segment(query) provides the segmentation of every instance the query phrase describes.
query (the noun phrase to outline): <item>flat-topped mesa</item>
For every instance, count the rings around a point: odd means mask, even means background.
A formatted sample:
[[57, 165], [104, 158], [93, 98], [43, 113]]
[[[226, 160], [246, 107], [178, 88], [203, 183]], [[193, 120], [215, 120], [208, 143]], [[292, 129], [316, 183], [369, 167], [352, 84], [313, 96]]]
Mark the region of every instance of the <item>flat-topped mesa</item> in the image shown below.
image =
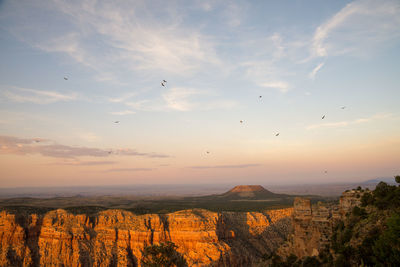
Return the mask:
[[237, 186], [236, 186], [228, 192], [238, 192], [236, 193], [245, 192], [256, 192], [265, 191], [270, 192], [260, 185], [239, 185]]
[[238, 185], [240, 186], [236, 186], [232, 189], [225, 193], [219, 196], [230, 199], [271, 199], [276, 198], [282, 196], [269, 191], [260, 185]]

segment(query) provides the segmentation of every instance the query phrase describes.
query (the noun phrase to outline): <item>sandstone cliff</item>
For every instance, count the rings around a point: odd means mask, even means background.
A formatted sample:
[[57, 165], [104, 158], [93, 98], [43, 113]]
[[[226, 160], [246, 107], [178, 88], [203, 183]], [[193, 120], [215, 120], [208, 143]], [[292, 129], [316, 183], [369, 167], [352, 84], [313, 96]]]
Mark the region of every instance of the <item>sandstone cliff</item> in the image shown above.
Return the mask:
[[293, 233], [289, 235], [288, 240], [277, 250], [277, 254], [285, 258], [292, 254], [300, 258], [308, 256], [318, 256], [321, 251], [324, 250], [331, 241], [331, 237], [335, 226], [340, 220], [343, 220], [347, 213], [352, 210], [352, 208], [360, 204], [360, 200], [363, 192], [356, 190], [350, 190], [343, 193], [338, 204], [334, 203], [323, 203], [319, 202], [315, 205], [311, 205], [310, 199], [304, 198], [295, 198], [294, 203], [294, 210], [292, 215], [293, 229]]
[[1, 211], [0, 216], [0, 266], [140, 266], [141, 251], [145, 246], [169, 240], [176, 243], [178, 252], [184, 256], [189, 266], [250, 266], [258, 261], [264, 255], [272, 252], [283, 243], [286, 237], [291, 230], [291, 216], [293, 209], [272, 210], [261, 213], [254, 212], [240, 213], [227, 212], [219, 213], [202, 210], [185, 210], [169, 214], [161, 215], [154, 214], [138, 215], [122, 210], [109, 210], [98, 213], [96, 216], [74, 215], [60, 209], [49, 212], [42, 216], [32, 214], [28, 216], [16, 215]]

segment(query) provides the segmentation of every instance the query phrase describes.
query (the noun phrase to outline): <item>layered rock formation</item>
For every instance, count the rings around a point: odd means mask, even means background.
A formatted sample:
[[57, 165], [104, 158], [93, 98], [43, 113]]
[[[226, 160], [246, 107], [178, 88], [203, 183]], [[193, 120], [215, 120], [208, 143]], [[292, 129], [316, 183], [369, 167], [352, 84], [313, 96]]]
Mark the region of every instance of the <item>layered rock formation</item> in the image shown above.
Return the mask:
[[293, 209], [272, 210], [261, 213], [254, 212], [240, 213], [227, 212], [217, 213], [204, 210], [186, 210], [164, 215], [151, 214], [143, 215], [138, 215], [122, 210], [109, 210], [98, 213], [96, 216], [74, 215], [60, 209], [49, 212], [42, 216], [34, 214], [27, 216], [10, 214], [4, 211], [0, 213], [0, 266], [140, 266], [141, 252], [145, 246], [169, 240], [177, 245], [177, 251], [184, 256], [189, 266], [250, 266], [258, 261], [264, 255], [272, 252], [283, 243], [286, 237], [291, 230], [291, 216]]
[[308, 256], [318, 256], [320, 252], [326, 248], [330, 241], [334, 228], [338, 221], [343, 219], [346, 214], [356, 206], [360, 204], [361, 197], [363, 192], [356, 190], [350, 190], [343, 193], [338, 204], [334, 203], [323, 203], [319, 202], [315, 205], [311, 205], [310, 199], [304, 198], [295, 198], [294, 203], [294, 209], [292, 217], [293, 227], [293, 233], [288, 236], [288, 241], [281, 246], [277, 251], [278, 254], [284, 258], [292, 254], [300, 258]]

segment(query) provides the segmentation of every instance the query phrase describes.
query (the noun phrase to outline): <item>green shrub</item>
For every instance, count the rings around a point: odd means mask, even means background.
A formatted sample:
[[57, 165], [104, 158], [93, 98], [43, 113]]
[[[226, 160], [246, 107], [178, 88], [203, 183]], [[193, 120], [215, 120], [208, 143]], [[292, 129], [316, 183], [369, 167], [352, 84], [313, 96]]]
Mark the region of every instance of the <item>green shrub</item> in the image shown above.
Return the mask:
[[142, 257], [141, 262], [142, 266], [149, 267], [161, 267], [159, 266], [168, 267], [174, 267], [172, 266], [181, 267], [186, 267], [187, 264], [183, 256], [176, 251], [177, 246], [172, 242], [168, 241], [157, 245], [152, 245], [145, 247], [142, 253]]
[[355, 216], [363, 218], [366, 218], [367, 216], [366, 210], [363, 208], [361, 208], [357, 206], [355, 206], [352, 211], [352, 214]]
[[364, 207], [370, 205], [372, 205], [374, 202], [374, 198], [372, 194], [373, 193], [364, 193], [362, 197], [361, 198], [361, 206]]
[[400, 214], [396, 213], [387, 220], [386, 224], [387, 228], [379, 237], [375, 242], [373, 248], [375, 259], [375, 263], [378, 265], [382, 264], [388, 266], [400, 266]]

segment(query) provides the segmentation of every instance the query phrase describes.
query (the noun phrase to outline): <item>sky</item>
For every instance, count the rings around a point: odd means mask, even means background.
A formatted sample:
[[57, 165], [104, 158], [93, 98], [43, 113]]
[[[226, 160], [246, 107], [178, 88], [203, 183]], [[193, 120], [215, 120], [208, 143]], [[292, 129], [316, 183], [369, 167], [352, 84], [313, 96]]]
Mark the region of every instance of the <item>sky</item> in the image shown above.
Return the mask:
[[362, 181], [378, 177], [391, 177], [400, 173], [400, 1], [363, 0], [351, 1], [231, 1], [227, 0], [157, 1], [100, 1], [92, 0], [64, 1], [60, 0], [22, 1], [2, 0], [0, 6], [0, 187], [147, 184], [290, 184]]

